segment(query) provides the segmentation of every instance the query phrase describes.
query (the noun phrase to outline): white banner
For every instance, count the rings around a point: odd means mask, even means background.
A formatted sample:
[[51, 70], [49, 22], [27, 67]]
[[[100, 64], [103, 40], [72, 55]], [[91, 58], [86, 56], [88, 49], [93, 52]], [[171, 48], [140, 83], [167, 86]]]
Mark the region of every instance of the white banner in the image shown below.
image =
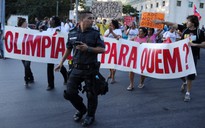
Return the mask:
[[136, 42], [122, 39], [118, 40], [113, 39], [104, 37], [105, 44], [106, 48], [105, 54], [101, 54], [103, 55], [98, 57], [101, 62], [101, 68], [108, 68], [115, 69], [123, 71], [130, 71], [147, 76], [155, 78], [164, 79], [168, 79], [179, 78], [183, 76], [187, 76], [188, 74], [192, 74], [196, 73], [192, 52], [190, 46], [188, 46], [189, 39], [188, 38], [180, 41], [169, 44], [149, 43], [144, 43], [140, 44]]
[[59, 32], [60, 33], [52, 33], [45, 31], [42, 32], [35, 30], [21, 28], [17, 27], [7, 26], [5, 28], [5, 34], [4, 53], [5, 57], [23, 60], [28, 60], [38, 62], [49, 63], [53, 63], [58, 64], [60, 61], [64, 53], [66, 48], [67, 35], [68, 34]]
[[[118, 40], [104, 37], [104, 39], [106, 48], [105, 53], [98, 56], [99, 61], [101, 61], [101, 68], [114, 69], [125, 71], [130, 71], [147, 76], [155, 78], [164, 79], [168, 79], [179, 78], [183, 76], [190, 74], [196, 73], [196, 71], [190, 46], [188, 46], [189, 38], [180, 41], [169, 44], [146, 43], [140, 44], [136, 42], [122, 39]], [[62, 58], [66, 48], [67, 34], [63, 33], [58, 33], [40, 32], [35, 30], [12, 27], [6, 26], [4, 47], [5, 57], [23, 60], [28, 60], [37, 62], [52, 63], [58, 64]]]

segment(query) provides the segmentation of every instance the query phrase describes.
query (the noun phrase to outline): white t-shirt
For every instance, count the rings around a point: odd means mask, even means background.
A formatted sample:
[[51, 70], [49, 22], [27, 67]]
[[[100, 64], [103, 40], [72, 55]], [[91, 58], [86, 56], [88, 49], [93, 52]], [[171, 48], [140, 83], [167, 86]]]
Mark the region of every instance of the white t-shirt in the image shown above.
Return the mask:
[[64, 27], [66, 32], [69, 32], [71, 28], [69, 24], [70, 23], [66, 23]]
[[[112, 31], [114, 32], [114, 33], [119, 36], [122, 36], [122, 32], [121, 29], [116, 29]], [[107, 35], [109, 33], [109, 29], [107, 29], [104, 34], [105, 35]], [[113, 38], [115, 37], [110, 33], [108, 36], [108, 37]]]
[[61, 31], [60, 32], [64, 33], [68, 34], [67, 33], [64, 27], [59, 26], [54, 28], [49, 28], [45, 31], [42, 32], [47, 33], [55, 33], [57, 29]]
[[176, 42], [176, 39], [180, 38], [179, 34], [175, 32], [171, 33], [170, 31], [167, 31], [163, 34], [163, 38], [167, 39], [169, 37], [170, 38], [172, 42]]
[[128, 28], [127, 33], [129, 31], [128, 36], [128, 40], [132, 39], [138, 35], [139, 33], [138, 29], [136, 27], [135, 29], [131, 29], [130, 31]]

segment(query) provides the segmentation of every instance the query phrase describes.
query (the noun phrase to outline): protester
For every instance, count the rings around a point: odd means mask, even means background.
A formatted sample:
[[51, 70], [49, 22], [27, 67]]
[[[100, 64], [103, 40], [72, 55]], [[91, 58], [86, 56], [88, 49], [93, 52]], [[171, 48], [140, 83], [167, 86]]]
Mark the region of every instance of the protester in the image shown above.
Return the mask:
[[169, 29], [169, 31], [166, 31], [163, 35], [163, 43], [170, 43], [175, 42], [181, 39], [180, 35], [178, 34], [175, 27], [174, 26], [170, 26]]
[[[33, 74], [30, 67], [31, 63], [31, 62], [26, 60], [22, 60], [22, 61], [24, 68], [25, 74], [24, 78], [25, 82], [25, 86], [28, 86], [29, 83], [34, 83], [34, 79]], [[17, 26], [23, 28], [27, 29], [28, 27], [28, 25], [25, 18], [19, 17], [18, 16]]]
[[[116, 20], [112, 20], [110, 24], [109, 29], [106, 30], [104, 34], [105, 37], [114, 38], [118, 40], [118, 39], [122, 37], [122, 32], [120, 28], [119, 29], [120, 25], [119, 27], [119, 22]], [[117, 81], [115, 81], [115, 77], [116, 69], [110, 69], [110, 74], [108, 78], [111, 78], [111, 84], [113, 84]]]
[[[66, 59], [71, 53], [72, 49], [74, 50], [73, 59], [73, 68], [71, 72], [68, 80], [67, 89], [65, 92], [64, 97], [71, 102], [73, 106], [77, 109], [77, 111], [74, 116], [74, 120], [76, 121], [80, 121], [82, 119], [83, 115], [87, 113], [86, 117], [83, 121], [82, 126], [87, 127], [87, 126], [92, 124], [95, 119], [95, 115], [97, 107], [98, 101], [98, 97], [92, 87], [95, 87], [94, 81], [95, 73], [99, 71], [99, 66], [96, 65], [98, 61], [97, 59], [97, 55], [104, 52], [105, 50], [105, 46], [103, 41], [101, 40], [99, 31], [96, 30], [92, 28], [92, 25], [94, 21], [92, 12], [83, 11], [78, 13], [79, 25], [80, 26], [75, 28], [69, 33], [73, 33], [68, 35], [68, 39], [66, 51], [60, 63], [55, 69], [55, 71], [60, 70], [63, 65], [63, 63]], [[83, 102], [83, 98], [78, 94], [79, 85], [84, 81], [85, 83], [84, 90], [86, 91], [88, 102], [87, 109]]]
[[156, 43], [156, 40], [157, 38], [163, 30], [158, 30], [155, 34], [155, 29], [153, 28], [148, 28], [147, 41], [147, 42], [152, 43]]
[[137, 36], [139, 32], [137, 27], [136, 26], [136, 22], [131, 22], [131, 24], [129, 28], [126, 33], [127, 36], [128, 34], [128, 40], [130, 40]]
[[66, 21], [65, 26], [64, 24], [65, 30], [68, 34], [70, 30], [73, 29], [74, 25], [71, 21], [71, 19], [70, 21], [67, 17]]
[[[173, 43], [181, 39], [182, 33], [178, 34], [179, 32], [176, 31], [176, 27], [172, 26], [170, 26], [169, 29], [169, 31], [166, 31], [163, 35], [163, 39], [162, 37], [163, 43]], [[185, 87], [187, 84], [186, 78], [184, 77], [179, 78], [181, 79], [183, 83], [182, 84], [181, 88], [181, 92], [184, 92], [185, 91]]]
[[205, 28], [203, 24], [201, 30], [204, 31], [205, 31]]
[[[147, 31], [146, 28], [139, 28], [142, 30], [140, 30], [141, 32], [138, 37], [137, 37], [134, 39], [135, 41], [141, 43], [139, 44], [144, 43], [156, 43], [156, 39], [161, 32], [162, 30], [157, 31], [157, 33], [155, 33], [155, 29], [153, 28], [147, 28]], [[132, 72], [130, 72], [130, 86], [128, 86], [127, 90], [130, 91], [134, 89], [134, 73]], [[140, 75], [140, 82], [138, 86], [138, 88], [143, 88], [144, 86], [144, 82], [146, 77], [144, 75]]]
[[[137, 42], [141, 44], [142, 43], [146, 43], [147, 41], [147, 34], [148, 32], [146, 28], [142, 27], [139, 28], [139, 32], [138, 36], [137, 36], [134, 38], [132, 40]], [[134, 74], [135, 76], [134, 72], [129, 72], [129, 76], [130, 82], [129, 86], [127, 88], [128, 91], [132, 91], [134, 88]], [[143, 88], [144, 86], [144, 82], [145, 76], [141, 75], [140, 76], [140, 85], [139, 83], [138, 88]]]
[[39, 30], [39, 28], [41, 21], [37, 18], [39, 17], [35, 17], [35, 23], [36, 21], [35, 28], [35, 29]]
[[100, 33], [103, 37], [105, 32], [109, 27], [109, 25], [105, 23], [108, 21], [105, 19], [102, 20], [104, 21], [100, 24], [99, 22], [97, 25], [100, 31]]
[[99, 30], [98, 25], [97, 27], [96, 21], [94, 21], [92, 27], [93, 28], [96, 30]]
[[38, 28], [38, 30], [43, 31], [47, 30], [50, 26], [49, 25], [49, 18], [48, 17], [44, 17], [44, 19], [40, 24]]
[[[199, 28], [199, 21], [197, 16], [193, 15], [189, 15], [187, 18], [186, 28], [185, 26], [170, 22], [159, 20], [155, 20], [153, 21], [157, 24], [165, 24], [177, 28], [181, 31], [183, 31], [182, 34], [182, 39], [190, 37], [192, 41], [193, 42], [189, 44], [192, 45], [191, 50], [192, 48], [193, 59], [194, 57], [195, 66], [197, 65], [197, 61], [200, 57], [200, 51], [199, 47], [204, 47], [205, 41], [204, 33]], [[192, 81], [195, 80], [196, 75], [194, 74], [189, 74], [187, 77], [187, 90], [184, 99], [185, 103], [186, 102], [190, 101], [191, 97], [190, 94], [192, 85]], [[182, 87], [180, 88], [184, 88], [186, 87]], [[185, 84], [181, 85], [184, 86], [184, 85]]]
[[129, 28], [129, 26], [125, 25], [124, 26], [122, 32], [122, 38], [127, 40], [128, 39], [128, 35], [126, 33]]
[[[59, 32], [65, 32], [64, 28], [61, 27], [61, 22], [59, 18], [60, 17], [53, 16], [52, 18], [51, 16], [50, 23], [50, 28], [47, 29], [47, 32], [54, 32], [52, 33]], [[49, 91], [54, 89], [54, 64], [52, 63], [48, 63], [47, 66], [47, 75], [48, 85], [47, 90]], [[62, 66], [60, 71], [63, 76], [64, 80], [64, 85], [68, 84], [67, 83], [67, 71], [65, 67], [63, 66]]]

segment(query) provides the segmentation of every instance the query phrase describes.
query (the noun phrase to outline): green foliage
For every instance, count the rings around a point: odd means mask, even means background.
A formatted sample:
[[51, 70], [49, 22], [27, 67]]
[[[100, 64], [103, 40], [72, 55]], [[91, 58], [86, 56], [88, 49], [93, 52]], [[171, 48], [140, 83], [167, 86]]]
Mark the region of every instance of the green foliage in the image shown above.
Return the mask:
[[[39, 17], [37, 18], [42, 19], [47, 16], [48, 17], [52, 17], [50, 16], [56, 15], [57, 1], [58, 1], [58, 5], [59, 11], [58, 9], [58, 14], [61, 19], [68, 17], [69, 13], [70, 7], [74, 8], [74, 6], [75, 0], [6, 0], [5, 2], [6, 4], [5, 8], [6, 10], [6, 19], [8, 19], [10, 15], [28, 15], [29, 17], [29, 23], [34, 23], [34, 22], [35, 17]], [[85, 5], [82, 3], [86, 1], [85, 0], [79, 0], [79, 5], [81, 6]], [[70, 2], [72, 1], [72, 5]], [[71, 5], [73, 6], [70, 6]]]
[[[14, 14], [15, 15], [28, 15], [29, 17], [29, 23], [34, 23], [34, 22], [35, 17], [39, 17], [37, 18], [42, 19], [47, 16], [48, 17], [52, 17], [50, 16], [56, 15], [56, 11], [57, 1], [59, 1], [58, 4], [58, 9], [59, 7], [58, 14], [61, 19], [66, 19], [64, 18], [68, 17], [70, 8], [74, 9], [75, 0], [6, 0], [6, 19], [8, 19], [10, 15]], [[123, 13], [125, 14], [129, 14], [131, 13], [136, 14], [136, 10], [130, 5], [123, 5]], [[86, 0], [79, 0], [79, 6], [85, 10], [90, 10], [85, 5]], [[70, 3], [71, 1], [72, 3], [72, 4]]]
[[124, 14], [128, 14], [132, 13], [135, 14], [136, 13], [136, 9], [134, 8], [130, 5], [123, 5], [123, 12]]

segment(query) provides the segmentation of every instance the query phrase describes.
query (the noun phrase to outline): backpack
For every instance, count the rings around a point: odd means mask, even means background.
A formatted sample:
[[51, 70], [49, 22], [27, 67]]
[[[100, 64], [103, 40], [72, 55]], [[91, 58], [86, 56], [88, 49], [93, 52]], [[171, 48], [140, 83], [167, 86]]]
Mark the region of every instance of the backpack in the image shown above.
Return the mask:
[[94, 89], [95, 91], [94, 92], [98, 95], [104, 95], [109, 91], [108, 82], [109, 79], [106, 80], [101, 74], [99, 71], [95, 76], [95, 81], [94, 79], [95, 84]]

